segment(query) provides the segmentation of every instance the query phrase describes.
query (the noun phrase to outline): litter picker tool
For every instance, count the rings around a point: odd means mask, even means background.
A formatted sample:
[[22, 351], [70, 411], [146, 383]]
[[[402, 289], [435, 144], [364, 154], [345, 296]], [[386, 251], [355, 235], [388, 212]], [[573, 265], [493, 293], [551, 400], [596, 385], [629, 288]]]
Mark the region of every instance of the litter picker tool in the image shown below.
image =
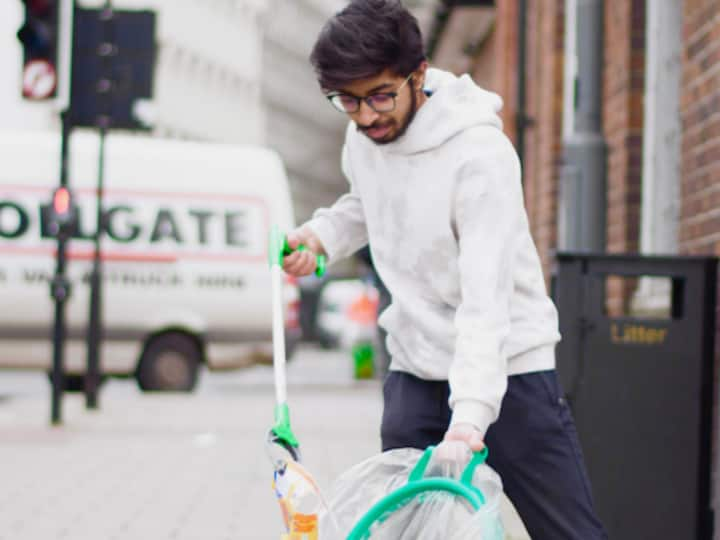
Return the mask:
[[[267, 451], [274, 468], [273, 481], [272, 486], [281, 508], [286, 531], [281, 540], [318, 540], [319, 509], [323, 503], [320, 491], [312, 476], [300, 463], [300, 450], [299, 443], [290, 425], [290, 415], [287, 401], [286, 362], [282, 292], [283, 276], [283, 258], [293, 252], [286, 239], [276, 226], [272, 228], [270, 237], [269, 252], [272, 286], [273, 346], [273, 362], [276, 402], [274, 414], [275, 422], [268, 435], [267, 442]], [[316, 261], [316, 273], [319, 277], [325, 273], [325, 257], [318, 255]], [[304, 250], [305, 246], [300, 245], [296, 250]]]
[[[274, 417], [275, 423], [271, 429], [268, 438], [269, 443], [281, 446], [296, 461], [300, 460], [299, 443], [292, 430], [290, 423], [290, 414], [287, 399], [286, 359], [282, 292], [283, 276], [283, 258], [293, 252], [288, 244], [286, 236], [280, 232], [279, 227], [275, 226], [271, 230], [269, 246], [269, 259], [271, 271], [272, 289], [272, 310], [273, 324], [272, 328], [274, 381], [276, 400]], [[326, 261], [325, 256], [317, 255], [317, 267], [315, 273], [319, 276], [325, 275]], [[305, 246], [301, 245], [295, 249], [299, 251], [306, 250]]]

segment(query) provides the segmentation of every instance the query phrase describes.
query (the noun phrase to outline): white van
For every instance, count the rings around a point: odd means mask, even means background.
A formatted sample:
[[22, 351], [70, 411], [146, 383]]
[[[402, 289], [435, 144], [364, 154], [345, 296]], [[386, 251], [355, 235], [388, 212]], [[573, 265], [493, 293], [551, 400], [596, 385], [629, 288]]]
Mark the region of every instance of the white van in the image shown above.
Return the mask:
[[[192, 390], [203, 362], [212, 371], [246, 366], [258, 354], [269, 354], [271, 335], [271, 295], [267, 251], [269, 229], [272, 223], [287, 231], [295, 225], [286, 175], [278, 155], [264, 148], [223, 144], [194, 143], [116, 134], [107, 136], [105, 159], [105, 228], [102, 243], [104, 266], [102, 372], [107, 375], [134, 376], [145, 390]], [[53, 309], [49, 283], [54, 273], [56, 242], [47, 232], [40, 206], [48, 203], [59, 178], [60, 135], [32, 132], [0, 134], [0, 367], [51, 370]], [[68, 337], [65, 350], [65, 370], [79, 383], [86, 366], [86, 331], [89, 308], [89, 275], [93, 253], [99, 149], [98, 136], [79, 132], [71, 137], [69, 183], [80, 214], [80, 224], [68, 247], [68, 276], [73, 284], [66, 310]], [[297, 283], [288, 281], [285, 293], [288, 353], [299, 339]]]

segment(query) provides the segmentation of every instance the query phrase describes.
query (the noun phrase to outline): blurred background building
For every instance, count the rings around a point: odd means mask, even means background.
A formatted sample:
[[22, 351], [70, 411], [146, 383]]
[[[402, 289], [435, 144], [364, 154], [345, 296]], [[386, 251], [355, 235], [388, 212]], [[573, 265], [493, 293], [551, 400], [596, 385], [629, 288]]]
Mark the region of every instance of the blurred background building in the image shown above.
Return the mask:
[[[602, 142], [606, 168], [604, 222], [596, 222], [596, 235], [609, 252], [678, 253], [720, 253], [720, 223], [717, 218], [720, 166], [718, 4], [715, 0], [689, 0], [600, 2], [582, 2], [596, 7], [598, 47], [594, 62], [598, 74], [597, 133]], [[155, 135], [175, 138], [267, 144], [282, 154], [291, 178], [298, 221], [306, 218], [314, 207], [331, 202], [345, 187], [337, 162], [345, 120], [324, 103], [307, 60], [314, 38], [323, 21], [346, 2], [342, 0], [239, 0], [220, 2], [181, 0], [115, 0], [118, 8], [149, 8], [157, 10], [159, 48], [153, 112]], [[502, 95], [505, 130], [516, 144], [523, 160], [526, 200], [535, 239], [549, 274], [553, 250], [565, 247], [567, 233], [580, 218], [576, 215], [560, 215], [563, 205], [563, 155], [568, 142], [577, 131], [575, 100], [586, 93], [577, 76], [589, 68], [575, 42], [578, 18], [576, 0], [556, 0], [541, 3], [524, 0], [406, 0], [422, 23], [432, 64], [459, 73], [468, 71], [479, 84]], [[30, 102], [20, 97], [21, 49], [15, 35], [21, 21], [21, 1], [0, 4], [0, 61], [7, 84], [0, 86], [0, 129], [57, 129], [57, 115], [51, 102]], [[98, 0], [81, 4], [98, 6]]]
[[[454, 1], [437, 1], [427, 40], [433, 64], [458, 73], [469, 72], [477, 82], [504, 97], [503, 118], [506, 132], [517, 145], [523, 161], [526, 201], [532, 229], [548, 274], [552, 273], [553, 252], [557, 249], [587, 249], [655, 254], [720, 254], [720, 5], [716, 0], [626, 0], [618, 2], [559, 0], [532, 3], [526, 0]], [[578, 99], [593, 91], [581, 77], [594, 69], [597, 73], [597, 135], [601, 137], [606, 168], [604, 200], [596, 200], [606, 219], [595, 224], [602, 246], [567, 245], [568, 229], [578, 226], [581, 215], [559, 216], [562, 207], [572, 212], [572, 205], [563, 203], [564, 150], [573, 135], [587, 128], [576, 121]], [[597, 28], [595, 55], [576, 50], [576, 37], [581, 19]], [[578, 3], [584, 9], [594, 10], [578, 14]], [[592, 41], [586, 33], [580, 43]]]
[[[458, 73], [469, 72], [479, 84], [502, 95], [504, 129], [514, 141], [523, 162], [526, 201], [533, 234], [548, 276], [553, 274], [553, 253], [558, 249], [676, 254], [720, 254], [720, 4], [715, 0], [531, 1], [525, 0], [405, 0], [421, 22], [432, 64]], [[152, 112], [153, 134], [161, 137], [269, 145], [283, 156], [290, 177], [297, 221], [305, 220], [315, 207], [331, 203], [346, 187], [338, 164], [345, 119], [323, 101], [307, 58], [320, 26], [346, 0], [230, 0], [216, 3], [196, 0], [114, 0], [115, 7], [153, 9], [158, 13], [158, 56]], [[21, 99], [21, 48], [15, 34], [21, 23], [23, 4], [20, 0], [0, 3], [0, 60], [6, 84], [0, 85], [0, 129], [59, 130], [53, 102], [33, 102]], [[649, 280], [612, 284], [611, 310], [665, 310], [668, 288]], [[101, 0], [84, 0], [82, 6], [101, 6]]]
[[[195, 0], [115, 0], [112, 5], [119, 9], [151, 9], [156, 11], [158, 48], [152, 116], [153, 134], [159, 137], [268, 145], [280, 153], [288, 170], [298, 220], [304, 220], [316, 206], [330, 203], [346, 187], [339, 168], [339, 155], [345, 119], [327, 106], [318, 90], [308, 58], [315, 37], [324, 21], [345, 3], [341, 0], [235, 0], [223, 2], [203, 2]], [[15, 35], [22, 22], [22, 1], [0, 4], [0, 63], [7, 78], [0, 88], [0, 129], [60, 130], [57, 114], [51, 102], [31, 102], [21, 98], [22, 49]], [[83, 7], [99, 7], [102, 1], [79, 2]]]
[[[185, 1], [150, 0], [146, 1], [121, 0], [112, 3], [118, 9], [152, 9], [157, 11], [157, 36], [158, 48], [153, 101], [153, 133], [157, 136], [186, 139], [254, 143], [262, 143], [265, 135], [265, 120], [262, 113], [261, 80], [261, 53], [262, 39], [259, 21], [263, 3], [257, 0], [240, 0], [236, 2], [208, 3]], [[7, 45], [2, 48], [0, 63], [17, 84], [3, 85], [3, 92], [9, 93], [0, 106], [8, 109], [9, 117], [3, 109], [3, 128], [47, 129], [57, 127], [57, 115], [51, 102], [29, 102], [20, 97], [21, 47], [14, 35], [22, 21], [22, 2], [3, 2], [0, 19]], [[80, 2], [82, 7], [99, 7], [103, 2]]]
[[262, 21], [263, 32], [262, 51], [262, 95], [267, 124], [266, 143], [280, 152], [284, 159], [291, 181], [292, 194], [298, 223], [308, 218], [316, 207], [329, 205], [345, 190], [346, 184], [339, 169], [339, 156], [346, 119], [329, 106], [321, 93], [308, 60], [315, 39], [324, 21], [346, 3], [342, 0], [269, 0]]

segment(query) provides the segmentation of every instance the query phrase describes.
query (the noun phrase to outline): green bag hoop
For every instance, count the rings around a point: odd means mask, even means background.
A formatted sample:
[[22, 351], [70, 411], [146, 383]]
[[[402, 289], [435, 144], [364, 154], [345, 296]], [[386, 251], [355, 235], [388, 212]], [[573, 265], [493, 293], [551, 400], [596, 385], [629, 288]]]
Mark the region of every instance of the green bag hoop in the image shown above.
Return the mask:
[[405, 506], [417, 495], [429, 492], [444, 492], [454, 494], [466, 500], [475, 511], [485, 504], [485, 498], [478, 488], [471, 484], [476, 467], [486, 461], [488, 454], [487, 446], [482, 451], [474, 453], [473, 457], [462, 473], [460, 481], [448, 478], [423, 478], [435, 447], [430, 445], [426, 450], [409, 475], [408, 483], [387, 495], [370, 508], [356, 524], [348, 536], [346, 540], [364, 540], [370, 538], [370, 528], [377, 522], [383, 522], [393, 513]]

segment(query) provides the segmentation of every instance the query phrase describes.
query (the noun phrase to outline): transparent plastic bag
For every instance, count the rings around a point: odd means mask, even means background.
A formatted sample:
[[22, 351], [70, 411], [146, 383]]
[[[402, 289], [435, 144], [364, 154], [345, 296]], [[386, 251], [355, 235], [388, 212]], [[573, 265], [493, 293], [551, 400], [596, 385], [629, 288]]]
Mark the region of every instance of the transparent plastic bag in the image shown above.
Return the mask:
[[[361, 537], [376, 540], [498, 540], [503, 540], [504, 534], [500, 514], [502, 487], [500, 477], [484, 463], [475, 467], [471, 484], [481, 492], [484, 502], [476, 511], [464, 497], [441, 491], [424, 492], [405, 500], [378, 519], [370, 530], [370, 535]], [[356, 525], [377, 502], [406, 485], [411, 473], [424, 453], [414, 449], [400, 449], [386, 452], [372, 457], [346, 471], [334, 484], [328, 500], [329, 511], [320, 515], [320, 540], [345, 540]], [[434, 451], [423, 478], [451, 478], [459, 481], [473, 454], [464, 443], [443, 443]]]

